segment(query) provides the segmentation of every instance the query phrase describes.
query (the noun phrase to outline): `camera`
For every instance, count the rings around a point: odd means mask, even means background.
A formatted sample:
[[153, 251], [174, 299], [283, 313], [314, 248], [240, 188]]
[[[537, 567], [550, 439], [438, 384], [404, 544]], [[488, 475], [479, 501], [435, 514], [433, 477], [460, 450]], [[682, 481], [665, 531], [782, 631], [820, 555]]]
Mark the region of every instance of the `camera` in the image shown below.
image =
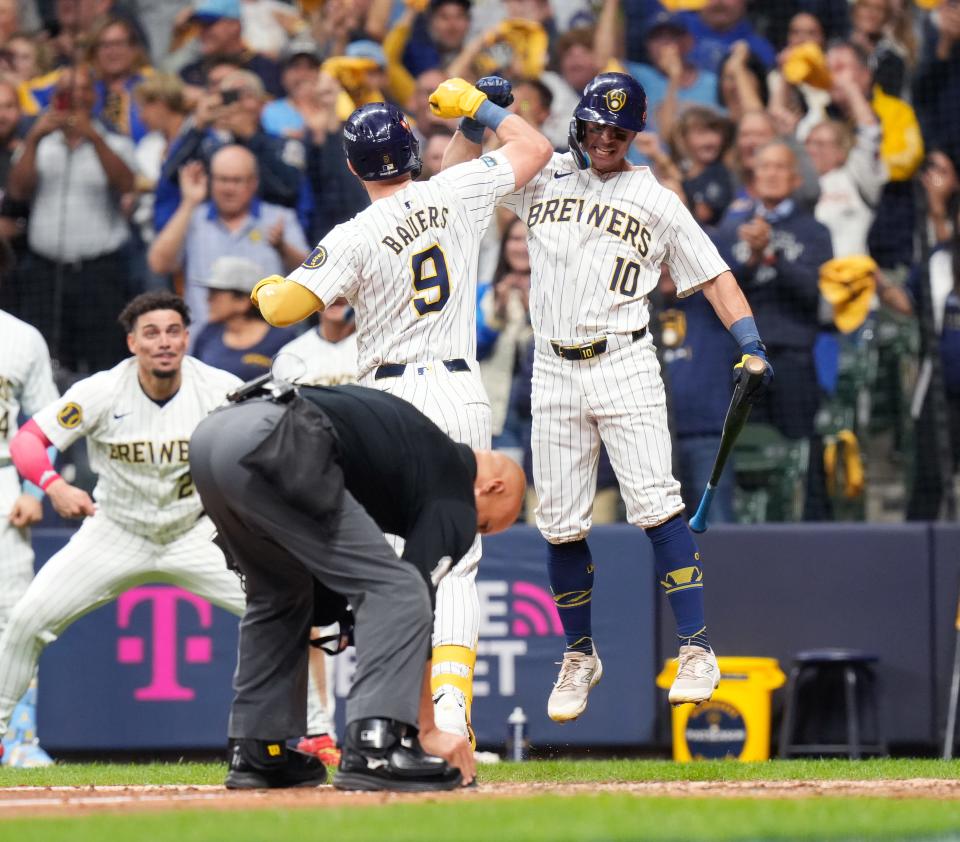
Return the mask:
[[234, 104], [238, 102], [241, 95], [241, 91], [237, 89], [229, 89], [221, 92], [221, 99], [222, 105], [226, 106]]

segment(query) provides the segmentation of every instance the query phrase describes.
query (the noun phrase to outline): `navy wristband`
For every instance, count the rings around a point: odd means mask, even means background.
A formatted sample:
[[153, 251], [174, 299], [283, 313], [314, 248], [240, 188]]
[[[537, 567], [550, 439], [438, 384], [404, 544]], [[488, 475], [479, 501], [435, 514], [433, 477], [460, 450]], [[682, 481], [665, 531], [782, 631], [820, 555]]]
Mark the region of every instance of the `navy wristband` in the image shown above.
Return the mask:
[[740, 348], [742, 348], [752, 342], [760, 342], [760, 338], [755, 320], [752, 316], [743, 317], [732, 324], [729, 331], [737, 342]]
[[483, 137], [485, 130], [485, 126], [472, 118], [465, 117], [460, 120], [459, 129], [462, 135], [468, 140], [478, 145], [482, 143]]
[[507, 117], [511, 116], [512, 113], [501, 107], [496, 105], [489, 100], [485, 100], [479, 107], [476, 112], [473, 119], [479, 123], [495, 132], [499, 126]]

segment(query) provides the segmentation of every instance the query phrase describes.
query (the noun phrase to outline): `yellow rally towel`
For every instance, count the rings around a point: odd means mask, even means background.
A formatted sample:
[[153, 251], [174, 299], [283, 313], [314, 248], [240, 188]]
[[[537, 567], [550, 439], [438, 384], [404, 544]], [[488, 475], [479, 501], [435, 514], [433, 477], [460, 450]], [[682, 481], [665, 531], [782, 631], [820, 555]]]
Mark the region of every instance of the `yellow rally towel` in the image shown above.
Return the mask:
[[842, 332], [848, 334], [859, 328], [865, 320], [869, 311], [876, 288], [876, 273], [878, 269], [876, 262], [868, 256], [859, 255], [842, 258], [835, 258], [823, 264], [820, 270], [819, 286], [822, 296], [833, 306], [835, 326]]
[[930, 10], [938, 8], [943, 2], [943, 0], [915, 0], [915, 4], [919, 7], [923, 9]]
[[799, 44], [788, 51], [782, 67], [783, 76], [789, 84], [796, 85], [805, 83], [817, 88], [829, 90], [832, 84], [831, 75], [827, 67], [825, 55], [820, 47], [816, 43], [808, 42]]
[[835, 491], [837, 459], [837, 451], [840, 450], [844, 469], [844, 483], [843, 494], [848, 499], [853, 499], [861, 495], [864, 489], [864, 469], [858, 440], [856, 436], [851, 430], [846, 429], [838, 432], [833, 440], [825, 443], [823, 455], [828, 494], [834, 495]]
[[[495, 31], [488, 38], [487, 48], [491, 47], [499, 40], [505, 42], [510, 48], [514, 57], [514, 65], [523, 78], [532, 79], [539, 78], [545, 68], [548, 57], [549, 37], [542, 25], [534, 21], [523, 19], [507, 19], [500, 22]], [[477, 60], [477, 65], [481, 72], [489, 74], [498, 69], [496, 60], [488, 53], [482, 53]]]
[[708, 0], [661, 0], [661, 4], [668, 12], [693, 11], [698, 11], [703, 9], [707, 4]]

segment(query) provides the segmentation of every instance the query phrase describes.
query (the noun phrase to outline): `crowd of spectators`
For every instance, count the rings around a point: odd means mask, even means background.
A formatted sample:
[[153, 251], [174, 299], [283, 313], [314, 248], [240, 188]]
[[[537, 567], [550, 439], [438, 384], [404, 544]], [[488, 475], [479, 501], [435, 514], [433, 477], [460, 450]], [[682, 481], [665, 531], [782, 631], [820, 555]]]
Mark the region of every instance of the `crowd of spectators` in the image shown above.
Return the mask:
[[[114, 317], [131, 294], [153, 287], [182, 292], [193, 311], [194, 353], [245, 376], [257, 373], [292, 335], [268, 329], [245, 301], [252, 278], [297, 267], [320, 237], [367, 205], [366, 194], [347, 168], [341, 145], [341, 124], [357, 105], [387, 99], [404, 108], [421, 143], [424, 179], [437, 172], [456, 124], [431, 115], [426, 97], [443, 79], [500, 73], [514, 82], [514, 109], [564, 151], [569, 121], [583, 85], [604, 69], [629, 72], [648, 94], [647, 131], [637, 136], [630, 156], [678, 194], [714, 239], [748, 296], [777, 372], [773, 386], [752, 418], [806, 449], [804, 515], [816, 519], [832, 517], [838, 464], [851, 468], [869, 448], [869, 420], [838, 431], [823, 420], [841, 392], [846, 360], [863, 358], [884, 319], [921, 337], [919, 353], [898, 385], [917, 428], [944, 439], [940, 451], [918, 446], [911, 462], [909, 517], [936, 517], [950, 501], [952, 469], [930, 453], [960, 455], [960, 233], [958, 227], [960, 136], [960, 0], [195, 0], [0, 0], [0, 306], [39, 327], [48, 341], [63, 380], [110, 366], [126, 354]], [[477, 346], [493, 408], [495, 443], [529, 462], [531, 343], [528, 258], [523, 220], [500, 214], [481, 251]], [[676, 471], [691, 505], [707, 477], [726, 409], [731, 343], [700, 297], [677, 300], [667, 275], [655, 297], [654, 329], [664, 360], [674, 422]], [[617, 518], [616, 481], [602, 471], [597, 520]], [[736, 518], [732, 472], [721, 490], [716, 509], [719, 519]], [[835, 458], [838, 440], [848, 450], [846, 461]], [[853, 402], [874, 385], [865, 380]]]

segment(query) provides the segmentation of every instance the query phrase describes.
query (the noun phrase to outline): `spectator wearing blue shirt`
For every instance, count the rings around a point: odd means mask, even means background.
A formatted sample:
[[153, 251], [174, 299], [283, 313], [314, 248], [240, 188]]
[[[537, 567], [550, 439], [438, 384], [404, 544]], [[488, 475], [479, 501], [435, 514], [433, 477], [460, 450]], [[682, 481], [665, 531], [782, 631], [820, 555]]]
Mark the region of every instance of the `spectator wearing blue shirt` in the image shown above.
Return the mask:
[[768, 70], [773, 68], [776, 57], [775, 50], [767, 39], [758, 34], [746, 14], [746, 0], [708, 0], [706, 6], [699, 12], [683, 12], [680, 16], [693, 38], [694, 47], [689, 56], [691, 63], [703, 70], [717, 73], [723, 59], [735, 42], [746, 41], [752, 53], [757, 56]]
[[309, 252], [303, 233], [293, 211], [257, 199], [258, 173], [256, 160], [248, 149], [232, 144], [217, 151], [211, 161], [210, 180], [211, 184], [210, 201], [206, 201], [208, 178], [201, 162], [194, 161], [184, 166], [180, 174], [181, 203], [168, 223], [157, 235], [148, 252], [148, 263], [152, 271], [159, 274], [168, 274], [184, 270], [184, 294], [197, 328], [206, 322], [206, 295], [202, 286], [211, 275], [212, 264], [217, 258], [227, 255], [246, 257], [264, 268], [266, 274], [284, 274], [302, 263]]
[[470, 16], [471, 0], [431, 0], [426, 14], [418, 16], [413, 25], [411, 35], [403, 54], [403, 64], [412, 76], [416, 77], [426, 70], [444, 67], [462, 51], [470, 26]]
[[761, 148], [755, 155], [753, 190], [756, 200], [742, 200], [730, 206], [714, 236], [719, 250], [738, 279], [754, 313], [758, 328], [768, 344], [768, 354], [776, 369], [777, 378], [755, 406], [750, 420], [769, 423], [790, 439], [810, 439], [810, 461], [805, 519], [824, 520], [829, 514], [823, 473], [822, 442], [814, 437], [814, 421], [820, 398], [813, 351], [819, 328], [819, 267], [833, 256], [830, 232], [791, 197], [801, 182], [796, 156], [788, 144], [777, 140]]
[[646, 41], [649, 63], [627, 62], [627, 68], [629, 73], [641, 83], [647, 95], [647, 130], [668, 135], [671, 127], [672, 118], [662, 127], [659, 122], [662, 103], [669, 97], [672, 112], [677, 111], [677, 103], [717, 106], [717, 76], [712, 72], [700, 69], [690, 62], [689, 57], [695, 44], [682, 17], [662, 14], [653, 19], [646, 33]]
[[231, 372], [246, 382], [270, 370], [274, 354], [298, 335], [294, 328], [277, 328], [270, 325], [262, 318], [250, 299], [250, 294], [256, 284], [266, 273], [264, 267], [242, 257], [224, 256], [213, 262], [210, 274], [203, 283], [207, 296], [209, 323], [202, 328], [194, 341], [193, 356], [207, 364]]
[[925, 27], [923, 48], [920, 52], [921, 60], [914, 79], [913, 90], [914, 104], [927, 146], [942, 148], [954, 161], [960, 161], [960, 102], [960, 0], [950, 0], [938, 8], [936, 14], [928, 20]]
[[[668, 272], [664, 270], [660, 290], [664, 297], [664, 306], [658, 310], [660, 346], [663, 352], [673, 424], [675, 455], [682, 495], [689, 517], [695, 512], [701, 495], [710, 477], [731, 395], [731, 387], [728, 373], [731, 360], [737, 358], [737, 346], [704, 297], [696, 295], [678, 299]], [[721, 478], [711, 509], [711, 522], [734, 522], [734, 474], [732, 465], [728, 465]]]
[[282, 67], [282, 83], [286, 96], [270, 102], [265, 105], [261, 114], [261, 122], [264, 130], [271, 135], [282, 137], [304, 138], [306, 133], [305, 110], [311, 110], [321, 61], [316, 48], [312, 42], [293, 42], [284, 59]]

